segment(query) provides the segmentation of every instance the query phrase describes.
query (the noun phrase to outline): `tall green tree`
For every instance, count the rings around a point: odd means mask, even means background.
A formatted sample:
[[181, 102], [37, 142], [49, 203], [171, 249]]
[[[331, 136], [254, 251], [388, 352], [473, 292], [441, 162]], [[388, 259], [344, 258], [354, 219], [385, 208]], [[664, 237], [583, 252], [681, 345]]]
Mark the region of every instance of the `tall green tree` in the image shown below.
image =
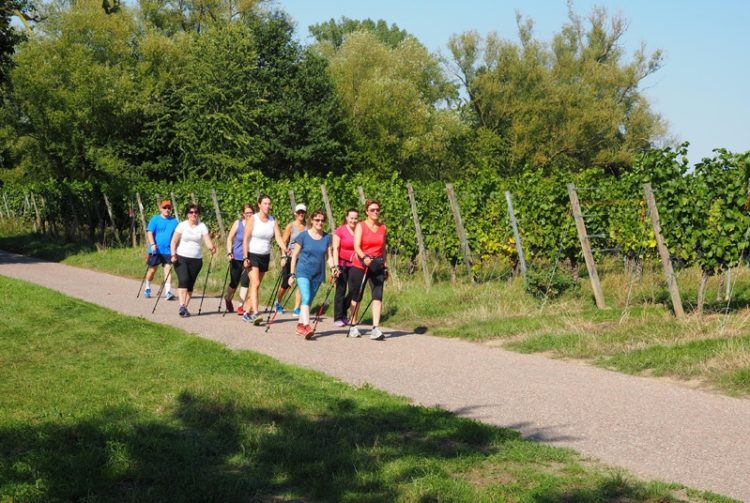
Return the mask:
[[339, 21], [332, 19], [325, 22], [316, 24], [309, 27], [309, 32], [315, 39], [319, 43], [323, 42], [331, 44], [334, 48], [338, 48], [343, 44], [345, 36], [351, 33], [362, 31], [366, 31], [372, 33], [382, 43], [393, 49], [397, 48], [402, 42], [412, 36], [405, 30], [401, 29], [394, 23], [390, 25], [385, 21], [381, 19], [376, 21], [370, 19], [360, 20], [355, 20], [342, 16]]
[[519, 43], [506, 40], [494, 32], [483, 38], [474, 31], [452, 36], [449, 42], [452, 70], [466, 90], [468, 115], [476, 126], [477, 133], [470, 150], [487, 168], [504, 173], [516, 173], [531, 165], [548, 170], [556, 167], [575, 172], [595, 164], [615, 174], [629, 168], [635, 155], [659, 143], [666, 131], [665, 123], [651, 108], [639, 88], [641, 81], [661, 68], [662, 56], [658, 50], [650, 54], [642, 47], [627, 60], [622, 44], [628, 23], [618, 15], [610, 17], [604, 8], [595, 8], [585, 22], [570, 8], [568, 21], [548, 45], [534, 38], [532, 21], [517, 17]]

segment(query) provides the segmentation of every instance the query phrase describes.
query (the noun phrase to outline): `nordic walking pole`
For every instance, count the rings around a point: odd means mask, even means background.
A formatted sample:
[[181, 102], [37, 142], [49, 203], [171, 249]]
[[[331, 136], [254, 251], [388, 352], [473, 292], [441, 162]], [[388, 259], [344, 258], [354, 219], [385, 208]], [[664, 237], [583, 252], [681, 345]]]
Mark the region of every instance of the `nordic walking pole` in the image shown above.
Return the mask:
[[154, 314], [157, 307], [163, 291], [165, 287], [165, 286], [170, 279], [170, 277], [171, 273], [174, 268], [175, 264], [173, 262], [172, 266], [167, 274], [166, 274], [164, 282], [161, 285], [156, 297], [156, 301], [152, 310], [152, 314]]
[[[274, 299], [276, 299], [279, 289], [283, 280], [283, 270], [285, 262], [281, 267], [279, 274], [275, 282], [271, 292], [271, 295], [264, 311], [264, 313], [269, 311], [270, 307], [274, 305]], [[290, 259], [286, 256], [286, 261]]]
[[332, 275], [331, 280], [331, 284], [327, 291], [323, 301], [318, 310], [313, 328], [310, 337], [315, 333], [319, 322], [325, 309], [327, 302], [331, 292], [335, 286], [335, 279]]
[[221, 295], [219, 299], [219, 303], [218, 307], [217, 312], [221, 312], [221, 306], [224, 295], [226, 288], [230, 271], [231, 265], [231, 261], [230, 259], [227, 266], [227, 270], [225, 275], [225, 279]]
[[[268, 315], [266, 322], [266, 327], [265, 332], [268, 332], [270, 328], [278, 313], [274, 308]], [[283, 297], [281, 305], [283, 309], [291, 296], [296, 289], [297, 286], [295, 281], [294, 286], [290, 288], [288, 293]]]
[[214, 254], [212, 252], [209, 262], [207, 270], [206, 277], [204, 282], [204, 286], [200, 304], [199, 307], [198, 315], [200, 316], [204, 299], [205, 299], [205, 294], [207, 286], [208, 278], [210, 274]]
[[349, 328], [355, 326], [354, 322], [356, 318], [361, 303], [369, 269], [367, 266], [364, 270], [364, 273], [362, 281], [358, 290], [358, 296], [359, 300], [354, 310], [351, 315], [349, 322]]
[[147, 257], [146, 264], [146, 270], [144, 274], [136, 297], [138, 299], [143, 288], [150, 266], [148, 258]]

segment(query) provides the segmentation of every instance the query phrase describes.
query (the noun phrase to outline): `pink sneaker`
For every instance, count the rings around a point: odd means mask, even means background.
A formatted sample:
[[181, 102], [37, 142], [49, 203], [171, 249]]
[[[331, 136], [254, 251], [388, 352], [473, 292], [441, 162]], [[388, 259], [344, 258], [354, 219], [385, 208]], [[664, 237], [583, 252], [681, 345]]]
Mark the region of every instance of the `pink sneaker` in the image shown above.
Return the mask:
[[337, 327], [343, 327], [349, 324], [347, 320], [336, 320], [333, 324]]

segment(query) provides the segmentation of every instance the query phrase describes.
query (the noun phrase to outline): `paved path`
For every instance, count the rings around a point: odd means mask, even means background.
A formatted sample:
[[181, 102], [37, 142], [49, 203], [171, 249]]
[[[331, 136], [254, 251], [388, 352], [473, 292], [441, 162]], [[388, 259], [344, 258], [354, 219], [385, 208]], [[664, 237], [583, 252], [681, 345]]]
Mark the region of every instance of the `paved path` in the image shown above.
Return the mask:
[[[552, 360], [536, 355], [523, 355], [464, 341], [390, 331], [386, 342], [344, 338], [344, 330], [335, 328], [326, 320], [320, 323], [317, 339], [308, 342], [293, 334], [294, 319], [281, 316], [269, 333], [241, 322], [237, 315], [217, 316], [217, 298], [207, 298], [203, 310], [211, 315], [180, 319], [174, 302], [160, 302], [156, 315], [151, 315], [153, 302], [135, 298], [139, 281], [0, 252], [0, 274], [33, 282], [111, 309], [178, 327], [236, 349], [250, 349], [292, 364], [319, 370], [356, 385], [366, 382], [394, 394], [406, 396], [423, 405], [438, 406], [481, 421], [521, 431], [523, 435], [557, 446], [569, 447], [613, 465], [623, 467], [644, 478], [679, 482], [697, 489], [708, 490], [750, 502], [750, 401], [707, 393], [660, 380], [623, 375], [582, 364]], [[191, 311], [197, 312], [198, 304], [194, 299]]]

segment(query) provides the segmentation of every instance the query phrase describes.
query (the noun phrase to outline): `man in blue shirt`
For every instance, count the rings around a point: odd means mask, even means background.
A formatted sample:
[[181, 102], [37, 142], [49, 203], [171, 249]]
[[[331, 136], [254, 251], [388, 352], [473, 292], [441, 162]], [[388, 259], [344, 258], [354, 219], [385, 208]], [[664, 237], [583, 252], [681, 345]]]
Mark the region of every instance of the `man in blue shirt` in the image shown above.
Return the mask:
[[[148, 259], [147, 261], [149, 268], [146, 275], [144, 297], [151, 298], [151, 282], [154, 278], [157, 266], [163, 265], [165, 278], [166, 278], [170, 271], [172, 266], [170, 258], [171, 253], [170, 248], [171, 239], [178, 224], [177, 219], [171, 215], [172, 205], [170, 200], [163, 200], [160, 205], [160, 214], [153, 216], [150, 220], [147, 227], [148, 247]], [[171, 280], [166, 283], [165, 299], [170, 300], [176, 299], [171, 290]]]

